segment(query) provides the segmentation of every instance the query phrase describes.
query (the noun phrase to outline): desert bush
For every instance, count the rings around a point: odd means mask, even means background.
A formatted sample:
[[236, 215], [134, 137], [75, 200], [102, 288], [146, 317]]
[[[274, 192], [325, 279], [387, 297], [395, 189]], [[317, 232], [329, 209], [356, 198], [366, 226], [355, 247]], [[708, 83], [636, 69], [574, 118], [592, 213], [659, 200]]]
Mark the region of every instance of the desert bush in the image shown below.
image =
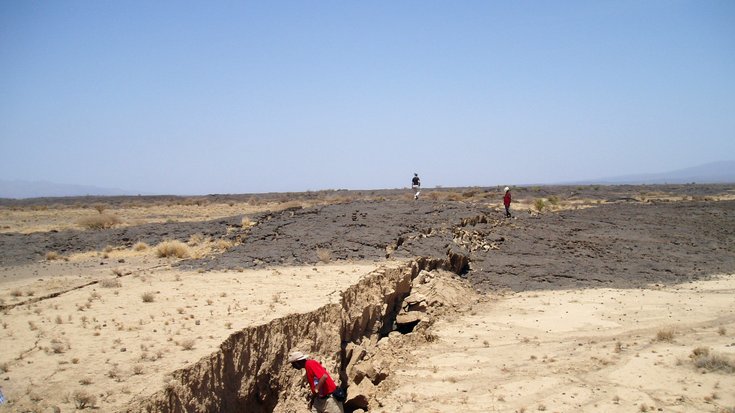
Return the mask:
[[11, 290], [10, 294], [14, 297], [21, 297], [23, 294], [23, 292], [19, 289], [16, 288], [16, 289]]
[[555, 196], [551, 195], [548, 199], [549, 204], [554, 205], [558, 205], [559, 203], [559, 198]]
[[2, 362], [4, 363], [0, 363], [0, 373], [5, 373], [9, 371], [10, 370], [9, 365], [7, 362]]
[[141, 296], [144, 303], [150, 303], [154, 301], [155, 297], [155, 293], [153, 292], [146, 292], [141, 295]]
[[79, 382], [82, 385], [89, 385], [93, 383], [93, 380], [89, 377], [84, 377], [80, 379]]
[[180, 346], [181, 346], [183, 350], [191, 350], [194, 348], [195, 342], [193, 339], [184, 339], [184, 340], [180, 342]]
[[139, 242], [141, 241], [137, 242], [133, 245], [133, 250], [136, 251], [142, 251], [147, 249], [150, 247], [144, 242]]
[[77, 223], [81, 226], [88, 229], [102, 229], [111, 228], [116, 225], [121, 223], [121, 220], [116, 216], [111, 214], [107, 214], [101, 213], [101, 214], [80, 219]]
[[46, 260], [51, 261], [59, 259], [61, 257], [59, 253], [55, 251], [48, 251], [45, 255]]
[[694, 364], [697, 368], [703, 368], [712, 371], [721, 371], [727, 373], [735, 373], [735, 363], [726, 356], [720, 353], [710, 352], [709, 348], [705, 347], [697, 347], [692, 352], [691, 357]]
[[144, 370], [144, 369], [143, 365], [139, 364], [137, 364], [133, 366], [133, 372], [135, 375], [139, 375], [143, 374]]
[[675, 333], [673, 329], [671, 328], [665, 328], [660, 330], [659, 330], [656, 335], [656, 341], [665, 341], [669, 342], [673, 341], [673, 340]]
[[224, 239], [220, 239], [215, 242], [215, 245], [214, 245], [216, 249], [225, 251], [232, 247], [234, 244], [232, 241]]
[[59, 354], [64, 353], [67, 349], [67, 345], [61, 341], [57, 339], [53, 339], [51, 342], [51, 347], [50, 347], [54, 354]]
[[546, 205], [544, 200], [540, 198], [538, 199], [536, 199], [534, 203], [534, 206], [538, 212], [540, 212], [544, 209]]
[[206, 241], [206, 237], [202, 234], [198, 233], [196, 234], [192, 234], [189, 238], [188, 242], [186, 243], [190, 246], [196, 246]]
[[94, 209], [98, 211], [99, 214], [102, 214], [106, 208], [107, 207], [105, 204], [99, 203], [93, 206]]
[[251, 227], [255, 225], [255, 223], [250, 217], [244, 216], [241, 221], [241, 224], [243, 228], [247, 228]]
[[316, 251], [317, 256], [319, 260], [323, 263], [328, 263], [332, 260], [331, 253], [328, 249], [321, 248], [317, 248]]
[[96, 396], [86, 391], [82, 390], [75, 390], [72, 394], [72, 398], [77, 409], [84, 409], [87, 407], [93, 407], [96, 403]]
[[185, 258], [190, 256], [190, 251], [189, 247], [185, 244], [177, 240], [168, 240], [160, 243], [156, 246], [156, 253], [158, 257], [168, 257]]
[[100, 281], [100, 287], [105, 288], [118, 288], [122, 287], [121, 281], [119, 279], [115, 278], [107, 278], [109, 279], [104, 279]]

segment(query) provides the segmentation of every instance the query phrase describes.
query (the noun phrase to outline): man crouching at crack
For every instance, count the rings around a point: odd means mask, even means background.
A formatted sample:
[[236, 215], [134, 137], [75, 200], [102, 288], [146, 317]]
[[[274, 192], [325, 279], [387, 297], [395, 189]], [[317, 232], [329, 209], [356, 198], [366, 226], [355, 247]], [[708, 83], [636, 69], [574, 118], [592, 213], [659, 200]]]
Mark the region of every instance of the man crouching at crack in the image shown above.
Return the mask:
[[292, 351], [288, 357], [288, 361], [294, 369], [305, 369], [307, 381], [311, 389], [312, 397], [309, 406], [312, 412], [321, 413], [344, 413], [342, 402], [335, 399], [337, 387], [325, 368], [318, 362], [312, 359], [308, 359], [309, 356], [299, 351]]

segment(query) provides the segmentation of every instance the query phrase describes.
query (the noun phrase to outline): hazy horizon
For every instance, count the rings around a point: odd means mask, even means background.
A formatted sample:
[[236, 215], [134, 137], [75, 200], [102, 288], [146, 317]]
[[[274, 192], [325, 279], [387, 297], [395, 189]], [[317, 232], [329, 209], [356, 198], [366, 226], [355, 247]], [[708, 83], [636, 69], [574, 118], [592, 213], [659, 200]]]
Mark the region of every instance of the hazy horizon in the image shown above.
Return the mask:
[[655, 174], [726, 160], [735, 149], [735, 2], [655, 1], [647, 2], [417, 2], [338, 3], [334, 2], [91, 2], [3, 2], [0, 11], [0, 179], [54, 182], [164, 194], [291, 192], [326, 189], [398, 188], [407, 186], [415, 171], [427, 187], [567, 182], [633, 174]]

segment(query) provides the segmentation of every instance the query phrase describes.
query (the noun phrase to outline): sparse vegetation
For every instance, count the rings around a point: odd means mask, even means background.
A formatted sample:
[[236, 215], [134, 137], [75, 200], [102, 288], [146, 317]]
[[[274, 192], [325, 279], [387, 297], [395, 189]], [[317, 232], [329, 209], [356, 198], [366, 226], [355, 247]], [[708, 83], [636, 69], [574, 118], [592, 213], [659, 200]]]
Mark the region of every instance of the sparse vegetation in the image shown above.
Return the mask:
[[77, 409], [84, 409], [88, 407], [94, 407], [96, 403], [96, 396], [86, 391], [82, 390], [75, 390], [72, 394], [72, 398]]
[[46, 260], [50, 261], [57, 260], [61, 257], [59, 253], [55, 251], [48, 251], [45, 255]]
[[728, 373], [735, 373], [735, 363], [725, 355], [710, 351], [709, 347], [696, 347], [690, 356], [695, 367], [705, 369], [711, 371], [718, 371]]
[[192, 350], [194, 347], [195, 343], [194, 339], [185, 339], [180, 342], [180, 346], [181, 346], [183, 350]]
[[96, 216], [92, 216], [80, 219], [77, 223], [84, 228], [96, 230], [111, 228], [121, 223], [121, 220], [117, 216], [109, 214], [100, 213], [100, 214]]
[[150, 303], [154, 301], [155, 299], [155, 293], [150, 291], [142, 294], [142, 301], [145, 303]]
[[120, 280], [116, 278], [107, 278], [109, 279], [104, 279], [100, 281], [100, 287], [105, 288], [118, 288], [122, 287], [122, 284]]
[[323, 248], [317, 248], [316, 253], [318, 258], [320, 262], [324, 263], [328, 263], [330, 262], [332, 258], [331, 253], [332, 252], [327, 249]]
[[143, 251], [149, 248], [148, 244], [147, 244], [144, 242], [139, 241], [134, 244], [133, 247], [132, 247], [134, 251], [139, 251], [137, 252]]
[[658, 331], [656, 335], [656, 341], [664, 341], [669, 342], [673, 341], [675, 334], [675, 333], [674, 329], [669, 327], [670, 328], [665, 328]]
[[534, 206], [537, 211], [540, 212], [546, 207], [545, 202], [543, 199], [539, 198], [534, 201]]
[[176, 240], [169, 240], [159, 243], [156, 247], [156, 253], [159, 258], [167, 257], [185, 258], [191, 255], [189, 247], [185, 244], [180, 241]]

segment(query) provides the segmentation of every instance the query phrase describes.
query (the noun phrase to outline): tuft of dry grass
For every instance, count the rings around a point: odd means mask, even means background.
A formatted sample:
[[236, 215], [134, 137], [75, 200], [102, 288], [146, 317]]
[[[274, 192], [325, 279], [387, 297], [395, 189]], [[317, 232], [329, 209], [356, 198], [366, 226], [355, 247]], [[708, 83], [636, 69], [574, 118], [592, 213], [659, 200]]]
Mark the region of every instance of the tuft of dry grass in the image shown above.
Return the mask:
[[194, 348], [195, 342], [193, 339], [185, 339], [180, 342], [180, 346], [181, 346], [183, 350], [191, 350]]
[[537, 211], [540, 212], [545, 208], [546, 204], [544, 200], [539, 198], [534, 201], [534, 206]]
[[177, 240], [168, 240], [160, 243], [156, 246], [156, 253], [159, 258], [167, 257], [185, 258], [191, 256], [191, 251], [187, 245]]
[[316, 254], [320, 262], [324, 263], [328, 263], [330, 262], [332, 258], [331, 253], [332, 252], [327, 249], [321, 248], [317, 248], [316, 250]]
[[144, 303], [150, 303], [154, 301], [155, 299], [155, 293], [150, 291], [142, 294], [141, 297]]
[[116, 278], [107, 278], [109, 279], [104, 279], [100, 281], [100, 287], [105, 288], [118, 288], [122, 287], [122, 284], [120, 280]]
[[61, 256], [58, 252], [54, 251], [48, 251], [45, 255], [45, 259], [49, 261], [51, 261], [56, 260], [61, 258]]
[[88, 229], [96, 229], [94, 230], [111, 228], [121, 223], [122, 221], [116, 215], [100, 213], [100, 214], [96, 216], [92, 216], [83, 218], [78, 221], [78, 225]]
[[148, 244], [139, 241], [134, 244], [132, 248], [133, 248], [134, 251], [139, 251], [137, 252], [143, 251], [149, 248]]
[[72, 394], [72, 398], [77, 409], [81, 410], [90, 407], [94, 407], [97, 401], [96, 396], [86, 391], [82, 390], [75, 390]]
[[673, 341], [675, 334], [675, 332], [673, 328], [667, 327], [669, 328], [664, 328], [660, 330], [657, 332], [655, 340], [658, 341], [664, 341], [669, 342]]
[[690, 357], [697, 368], [702, 368], [711, 371], [719, 371], [727, 373], [735, 373], [735, 363], [725, 355], [715, 352], [711, 352], [709, 348], [705, 347], [697, 347], [692, 352]]

